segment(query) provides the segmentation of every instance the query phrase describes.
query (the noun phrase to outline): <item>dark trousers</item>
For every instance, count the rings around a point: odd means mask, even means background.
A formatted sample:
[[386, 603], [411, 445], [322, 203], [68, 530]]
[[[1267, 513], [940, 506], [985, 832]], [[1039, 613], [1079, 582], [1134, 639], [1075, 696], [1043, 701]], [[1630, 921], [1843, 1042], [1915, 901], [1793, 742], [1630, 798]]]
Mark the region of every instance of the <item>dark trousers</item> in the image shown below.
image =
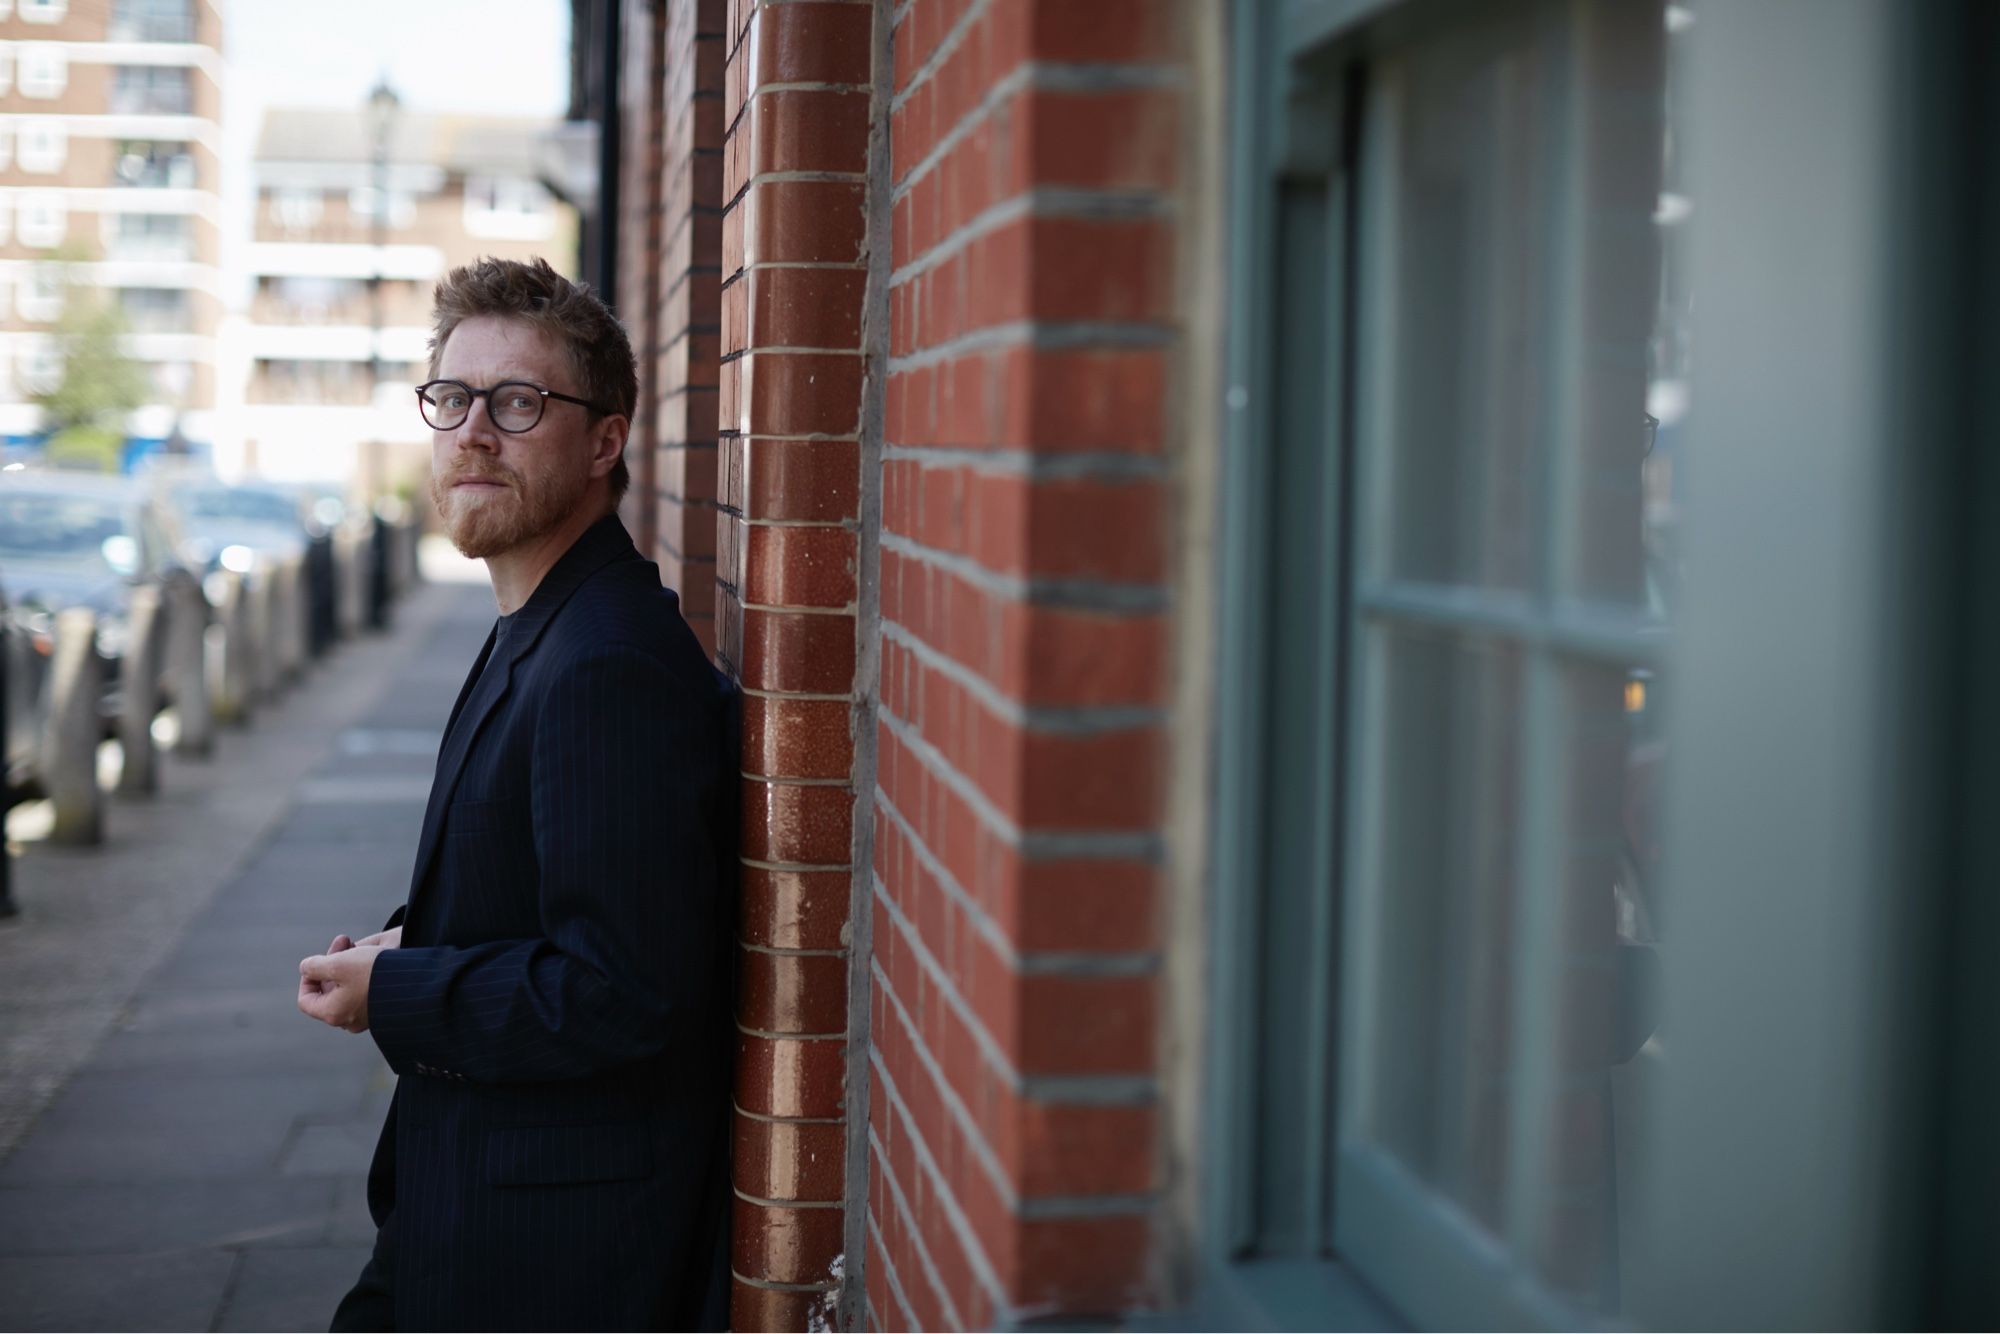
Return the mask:
[[393, 1284], [395, 1215], [391, 1213], [379, 1229], [373, 1252], [353, 1287], [340, 1301], [329, 1327], [330, 1331], [392, 1331], [396, 1328]]

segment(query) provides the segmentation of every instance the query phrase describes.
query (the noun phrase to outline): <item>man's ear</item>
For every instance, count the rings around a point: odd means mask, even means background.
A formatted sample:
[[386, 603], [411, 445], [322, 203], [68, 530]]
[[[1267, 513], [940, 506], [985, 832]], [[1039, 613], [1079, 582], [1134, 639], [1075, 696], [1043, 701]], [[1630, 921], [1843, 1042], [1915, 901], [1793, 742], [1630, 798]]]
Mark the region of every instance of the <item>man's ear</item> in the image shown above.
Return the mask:
[[608, 477], [622, 457], [630, 428], [630, 418], [615, 414], [604, 417], [597, 425], [592, 438], [591, 478]]

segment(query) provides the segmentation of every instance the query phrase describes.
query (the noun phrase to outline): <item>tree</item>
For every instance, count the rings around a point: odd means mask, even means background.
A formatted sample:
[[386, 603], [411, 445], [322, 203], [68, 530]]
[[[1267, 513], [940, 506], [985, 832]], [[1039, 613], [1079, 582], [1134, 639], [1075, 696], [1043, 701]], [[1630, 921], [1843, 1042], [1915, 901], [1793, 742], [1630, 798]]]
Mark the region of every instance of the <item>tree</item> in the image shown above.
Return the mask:
[[53, 383], [32, 397], [43, 410], [50, 433], [45, 451], [50, 464], [117, 471], [125, 438], [124, 417], [146, 402], [151, 384], [143, 368], [124, 351], [125, 320], [118, 306], [100, 289], [78, 280], [71, 260], [62, 263], [63, 304], [54, 335], [60, 354], [60, 370]]

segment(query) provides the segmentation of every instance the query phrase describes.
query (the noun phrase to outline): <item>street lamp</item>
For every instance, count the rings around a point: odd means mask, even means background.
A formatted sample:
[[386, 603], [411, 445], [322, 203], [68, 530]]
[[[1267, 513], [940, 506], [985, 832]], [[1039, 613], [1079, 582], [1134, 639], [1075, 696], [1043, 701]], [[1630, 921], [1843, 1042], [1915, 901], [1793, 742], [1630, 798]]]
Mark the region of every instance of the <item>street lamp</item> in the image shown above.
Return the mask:
[[[393, 128], [401, 100], [390, 86], [385, 71], [368, 97], [367, 120], [371, 134], [374, 206], [372, 216], [373, 261], [370, 270], [370, 421], [376, 420], [386, 371], [381, 346], [384, 323], [383, 302], [389, 203], [389, 158]], [[377, 429], [367, 446], [368, 464], [364, 481], [366, 498], [371, 505], [382, 489], [382, 473], [386, 444]]]

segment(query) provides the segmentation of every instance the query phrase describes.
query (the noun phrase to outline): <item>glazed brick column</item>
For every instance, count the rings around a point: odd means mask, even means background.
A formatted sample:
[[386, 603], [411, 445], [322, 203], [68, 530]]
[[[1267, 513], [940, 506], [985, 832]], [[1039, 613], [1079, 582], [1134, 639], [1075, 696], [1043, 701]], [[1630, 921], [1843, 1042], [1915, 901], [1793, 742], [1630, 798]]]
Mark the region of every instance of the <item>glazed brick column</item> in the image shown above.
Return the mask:
[[880, 729], [875, 819], [867, 1288], [868, 1320], [884, 1329], [981, 1328], [1125, 1313], [1152, 1300], [1149, 1241], [1156, 1201], [1158, 941], [1168, 631], [1165, 370], [1173, 342], [1173, 191], [1179, 115], [1176, 6], [1166, 0], [907, 0], [894, 28], [892, 338], [883, 449]]
[[641, 552], [653, 552], [656, 537], [658, 424], [656, 370], [660, 313], [658, 303], [662, 153], [660, 75], [663, 53], [663, 0], [625, 0], [621, 7], [622, 38], [625, 66], [621, 73], [621, 141], [627, 148], [622, 161], [621, 216], [618, 221], [619, 267], [616, 307], [636, 355], [639, 403], [624, 452], [632, 483], [621, 505], [621, 515]]
[[657, 441], [655, 554], [665, 583], [680, 593], [682, 612], [707, 649], [715, 651], [715, 508], [718, 484], [717, 409], [723, 173], [725, 6], [722, 0], [664, 0], [661, 67], [658, 81], [661, 159], [655, 268], [657, 327], [652, 375]]
[[820, 1329], [840, 1324], [847, 1288], [850, 1049], [850, 923], [868, 826], [856, 820], [857, 772], [872, 772], [872, 755], [856, 753], [857, 720], [870, 706], [857, 628], [862, 622], [861, 459], [866, 377], [862, 326], [869, 281], [866, 204], [874, 68], [874, 6], [866, 0], [729, 0], [720, 395], [723, 495], [717, 532], [720, 657], [744, 689], [742, 939], [734, 1179], [737, 1194], [732, 1324], [739, 1329]]

